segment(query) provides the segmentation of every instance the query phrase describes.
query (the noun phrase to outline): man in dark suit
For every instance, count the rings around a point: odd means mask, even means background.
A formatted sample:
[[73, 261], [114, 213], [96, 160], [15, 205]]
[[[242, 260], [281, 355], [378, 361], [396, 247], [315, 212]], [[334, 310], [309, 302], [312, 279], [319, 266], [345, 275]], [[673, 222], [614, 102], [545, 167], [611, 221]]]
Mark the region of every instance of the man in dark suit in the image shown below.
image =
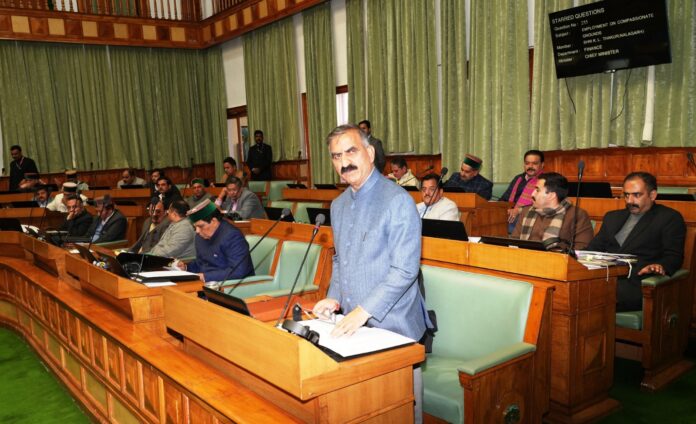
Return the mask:
[[125, 239], [127, 227], [127, 220], [115, 207], [109, 194], [103, 197], [96, 200], [97, 206], [97, 213], [90, 227], [88, 233], [92, 239], [92, 243], [102, 243]]
[[9, 188], [12, 192], [20, 189], [20, 184], [25, 178], [25, 174], [38, 174], [38, 169], [35, 163], [32, 159], [23, 156], [22, 149], [19, 145], [13, 145], [10, 149], [11, 156], [13, 160], [10, 164], [10, 181]]
[[264, 143], [264, 133], [260, 130], [256, 130], [254, 133], [255, 145], [249, 149], [247, 161], [247, 164], [251, 171], [251, 179], [257, 181], [267, 181], [272, 179], [272, 157], [273, 159], [272, 149], [270, 145]]
[[635, 172], [627, 175], [622, 186], [627, 209], [608, 212], [604, 217], [600, 231], [586, 249], [593, 251], [633, 254], [637, 256], [637, 262], [628, 278], [619, 279], [617, 287], [617, 311], [633, 311], [642, 309], [641, 279], [650, 275], [672, 275], [682, 265], [686, 230], [684, 219], [678, 211], [655, 203], [657, 195], [657, 182], [654, 176], [645, 172]]
[[369, 120], [362, 120], [358, 125], [359, 129], [366, 135], [367, 135], [369, 144], [375, 149], [375, 153], [374, 164], [377, 169], [378, 173], [383, 173], [387, 162], [386, 155], [384, 150], [382, 141], [372, 136], [371, 131], [371, 124]]
[[80, 237], [86, 236], [92, 223], [92, 215], [84, 209], [82, 198], [75, 194], [68, 196], [66, 203], [68, 211], [65, 222], [61, 225], [60, 230], [67, 231], [69, 236]]

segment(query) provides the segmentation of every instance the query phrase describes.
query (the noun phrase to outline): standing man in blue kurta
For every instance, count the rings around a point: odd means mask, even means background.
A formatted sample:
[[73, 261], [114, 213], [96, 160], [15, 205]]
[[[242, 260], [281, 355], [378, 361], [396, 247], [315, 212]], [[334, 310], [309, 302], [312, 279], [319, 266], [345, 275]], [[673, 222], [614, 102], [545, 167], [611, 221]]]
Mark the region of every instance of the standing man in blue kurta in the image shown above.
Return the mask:
[[188, 212], [188, 217], [193, 224], [196, 234], [195, 238], [196, 260], [187, 265], [178, 265], [183, 269], [199, 274], [201, 280], [205, 282], [220, 281], [231, 279], [239, 279], [254, 274], [254, 270], [250, 255], [247, 241], [238, 229], [225, 221], [214, 203], [207, 199]]
[[[375, 151], [358, 127], [349, 124], [335, 128], [326, 139], [334, 168], [350, 187], [331, 203], [331, 218], [336, 254], [333, 259], [332, 277], [327, 297], [316, 304], [313, 312], [324, 317], [340, 309], [345, 315], [332, 332], [332, 336], [350, 335], [363, 325], [387, 329], [419, 341], [426, 330], [425, 305], [417, 284], [421, 252], [421, 223], [413, 200], [409, 193], [383, 176], [374, 166]], [[422, 392], [419, 367], [414, 373], [414, 390], [417, 400], [416, 422], [420, 420], [419, 396]]]

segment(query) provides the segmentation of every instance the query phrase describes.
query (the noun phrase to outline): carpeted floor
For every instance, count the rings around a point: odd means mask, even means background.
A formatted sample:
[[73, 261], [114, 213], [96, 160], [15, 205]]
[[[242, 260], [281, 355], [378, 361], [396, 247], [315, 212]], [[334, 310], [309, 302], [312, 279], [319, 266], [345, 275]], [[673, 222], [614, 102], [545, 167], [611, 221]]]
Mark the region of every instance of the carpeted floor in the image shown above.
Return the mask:
[[16, 334], [5, 328], [0, 328], [0, 423], [6, 424], [25, 423], [37, 424], [52, 423], [90, 423], [89, 419], [80, 409], [69, 393], [58, 381], [52, 373], [47, 370], [33, 350]]
[[[692, 424], [696, 423], [696, 367], [665, 389], [656, 393], [645, 393], [640, 391], [639, 386], [642, 374], [642, 370], [638, 362], [630, 361], [617, 358], [615, 362], [614, 385], [610, 393], [613, 398], [621, 402], [622, 409], [601, 421], [602, 424], [637, 424], [646, 423]], [[692, 339], [686, 355], [692, 362], [696, 362], [696, 340]]]

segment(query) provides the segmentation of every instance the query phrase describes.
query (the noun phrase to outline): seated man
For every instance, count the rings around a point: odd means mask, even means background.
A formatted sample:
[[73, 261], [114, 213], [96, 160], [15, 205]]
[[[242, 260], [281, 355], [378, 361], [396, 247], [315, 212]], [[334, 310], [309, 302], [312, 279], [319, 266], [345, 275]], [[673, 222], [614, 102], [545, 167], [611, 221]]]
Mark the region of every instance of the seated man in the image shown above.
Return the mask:
[[124, 170], [122, 174], [122, 178], [117, 182], [117, 188], [121, 189], [125, 185], [140, 185], [144, 187], [148, 184], [144, 179], [137, 177], [135, 169], [129, 169]]
[[623, 253], [636, 255], [638, 260], [628, 278], [620, 278], [617, 285], [617, 311], [633, 311], [642, 309], [641, 278], [654, 274], [663, 275], [671, 275], [682, 265], [686, 230], [684, 219], [678, 211], [656, 203], [657, 191], [657, 179], [647, 172], [633, 172], [625, 177], [623, 184], [624, 199], [626, 204], [626, 209], [608, 212], [604, 217], [599, 233], [589, 244], [587, 250], [615, 253]]
[[215, 197], [208, 194], [206, 190], [206, 180], [200, 178], [196, 178], [191, 181], [191, 187], [194, 193], [185, 200], [191, 209], [201, 202], [206, 199], [210, 199], [215, 200]]
[[40, 175], [37, 173], [25, 173], [23, 179], [19, 183], [18, 187], [18, 191], [29, 192], [33, 191], [36, 186], [43, 185], [47, 183], [40, 179]]
[[514, 229], [520, 211], [522, 207], [531, 205], [533, 203], [531, 197], [536, 187], [537, 177], [543, 173], [544, 161], [544, 156], [543, 152], [536, 150], [529, 150], [524, 155], [524, 172], [513, 177], [508, 187], [499, 200], [510, 202], [510, 207], [508, 210], [508, 232], [511, 233]]
[[533, 204], [521, 209], [517, 223], [510, 237], [526, 240], [543, 241], [548, 250], [567, 250], [573, 236], [573, 228], [575, 235], [573, 249], [584, 249], [592, 239], [594, 234], [588, 214], [583, 209], [577, 208], [567, 200], [568, 190], [568, 182], [565, 177], [557, 173], [548, 173], [538, 176], [535, 191], [532, 196]]
[[37, 185], [35, 188], [35, 192], [33, 200], [37, 203], [39, 207], [43, 208], [47, 207], [50, 202], [50, 196], [49, 191], [47, 186], [43, 185]]
[[231, 177], [236, 177], [244, 182], [246, 178], [246, 173], [241, 169], [237, 169], [237, 163], [235, 159], [231, 157], [226, 157], [223, 161], [223, 167], [224, 173], [219, 181], [220, 182], [225, 184], [225, 185], [229, 183]]
[[[158, 187], [158, 181], [162, 178], [166, 177], [164, 170], [160, 169], [154, 169], [149, 172], [150, 177], [150, 181], [147, 185], [151, 192], [151, 197], [156, 196], [160, 194]], [[173, 184], [171, 180], [167, 178], [167, 180], [170, 186], [172, 191], [176, 193], [181, 197], [181, 194], [177, 186]], [[169, 206], [166, 203], [165, 206]]]
[[459, 173], [454, 173], [444, 185], [447, 188], [458, 188], [463, 190], [468, 193], [475, 193], [487, 200], [491, 199], [493, 183], [479, 174], [482, 163], [482, 159], [470, 154], [466, 154], [464, 159], [461, 165]]
[[160, 256], [178, 258], [194, 257], [196, 255], [195, 246], [195, 232], [191, 223], [187, 218], [187, 213], [190, 209], [188, 204], [183, 201], [173, 201], [167, 212], [168, 219], [171, 223], [167, 228], [157, 244], [150, 250], [149, 254]]
[[93, 218], [91, 214], [85, 210], [82, 198], [74, 194], [68, 196], [66, 200], [68, 212], [66, 219], [63, 223], [60, 228], [61, 231], [67, 231], [69, 236], [82, 237], [87, 235], [92, 223]]
[[196, 235], [195, 240], [196, 260], [187, 265], [183, 263], [177, 264], [180, 268], [199, 274], [202, 281], [207, 282], [243, 278], [254, 274], [254, 269], [249, 252], [249, 246], [243, 235], [237, 228], [225, 221], [213, 202], [206, 200], [187, 213], [188, 217], [195, 229]]
[[236, 214], [241, 220], [247, 220], [253, 218], [267, 219], [267, 215], [257, 195], [244, 187], [242, 181], [235, 177], [231, 177], [229, 182], [215, 201], [215, 203], [225, 215], [232, 215]]
[[71, 182], [77, 184], [77, 190], [81, 193], [89, 190], [89, 187], [87, 183], [79, 180], [78, 178], [78, 174], [76, 170], [66, 170], [65, 172], [66, 182]]
[[102, 243], [126, 239], [125, 238], [127, 227], [127, 220], [116, 208], [109, 195], [105, 195], [104, 197], [96, 199], [97, 211], [97, 215], [95, 216], [87, 234], [90, 236], [93, 243]]
[[[62, 191], [55, 196], [52, 200], [46, 207], [48, 210], [61, 212], [66, 214], [68, 211], [67, 204], [67, 200], [68, 196], [73, 195], [77, 195], [77, 184], [73, 182], [66, 182], [62, 184]], [[88, 198], [80, 193], [80, 196], [83, 202], [87, 202]]]
[[432, 173], [425, 176], [422, 181], [421, 192], [423, 202], [416, 204], [418, 213], [421, 218], [442, 220], [457, 221], [461, 218], [457, 205], [451, 200], [443, 197], [443, 189], [437, 185], [440, 179], [439, 175]]
[[418, 187], [419, 183], [418, 179], [413, 175], [410, 169], [408, 169], [407, 163], [405, 159], [401, 157], [398, 157], [391, 159], [391, 168], [392, 172], [386, 177], [393, 180], [399, 185], [402, 186], [413, 186]]
[[157, 179], [156, 188], [157, 186], [157, 195], [162, 202], [165, 210], [169, 208], [170, 204], [174, 201], [179, 200], [183, 200], [181, 195], [178, 189], [172, 183], [170, 179], [166, 177], [161, 177]]
[[[162, 201], [158, 201], [150, 204], [148, 212], [149, 216], [143, 224], [141, 235], [133, 246], [129, 250], [135, 253], [148, 253], [159, 242], [165, 231], [171, 223], [165, 215]], [[153, 198], [154, 200], [158, 198]]]

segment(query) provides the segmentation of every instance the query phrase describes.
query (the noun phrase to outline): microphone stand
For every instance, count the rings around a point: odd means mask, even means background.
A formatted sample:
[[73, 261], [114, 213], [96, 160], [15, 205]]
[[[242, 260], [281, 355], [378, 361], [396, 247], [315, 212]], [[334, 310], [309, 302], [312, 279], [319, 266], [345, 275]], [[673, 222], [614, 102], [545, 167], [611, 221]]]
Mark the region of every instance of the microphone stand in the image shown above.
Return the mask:
[[579, 209], [580, 199], [581, 198], [580, 193], [581, 184], [584, 171], [585, 164], [583, 160], [578, 161], [578, 183], [576, 191], [576, 201], [575, 207], [576, 209], [574, 217], [570, 243], [567, 250], [568, 254], [575, 259], [577, 259], [577, 255], [574, 249], [574, 243], [576, 234], [577, 222], [577, 218]]
[[316, 236], [318, 232], [320, 227], [325, 220], [324, 214], [319, 214], [315, 221], [316, 223], [306, 249], [304, 255], [293, 283], [289, 292], [287, 298], [286, 302], [280, 316], [279, 317], [274, 326], [278, 326], [287, 313], [292, 297], [294, 291], [300, 276], [302, 269], [306, 262], [307, 257], [313, 241]]

